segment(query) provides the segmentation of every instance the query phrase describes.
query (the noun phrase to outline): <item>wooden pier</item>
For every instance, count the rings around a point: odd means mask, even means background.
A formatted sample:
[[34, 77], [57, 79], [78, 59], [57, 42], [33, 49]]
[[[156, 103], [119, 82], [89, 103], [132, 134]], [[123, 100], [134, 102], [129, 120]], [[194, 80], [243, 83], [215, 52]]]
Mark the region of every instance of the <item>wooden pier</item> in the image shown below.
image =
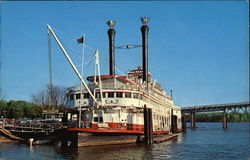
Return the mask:
[[[58, 122], [57, 123], [41, 122], [34, 122], [30, 121], [30, 122], [21, 123], [17, 121], [13, 120], [3, 120], [2, 122], [1, 120], [0, 127], [1, 133], [3, 134], [8, 132], [14, 135], [15, 135], [15, 133], [19, 135], [19, 137], [26, 138], [30, 138], [31, 136], [33, 137], [40, 134], [43, 135], [48, 136], [54, 133], [54, 132], [63, 128], [63, 124]], [[6, 134], [9, 135], [11, 134]]]

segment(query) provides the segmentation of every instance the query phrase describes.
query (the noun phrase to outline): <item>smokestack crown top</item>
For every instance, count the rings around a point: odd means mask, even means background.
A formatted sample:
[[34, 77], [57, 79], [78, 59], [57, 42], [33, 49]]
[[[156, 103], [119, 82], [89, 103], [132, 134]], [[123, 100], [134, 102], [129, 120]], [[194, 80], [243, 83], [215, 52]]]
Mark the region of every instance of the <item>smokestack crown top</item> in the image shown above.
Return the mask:
[[149, 20], [149, 18], [147, 17], [141, 17], [140, 19], [143, 25], [147, 25]]
[[109, 20], [106, 22], [110, 28], [114, 28], [116, 22], [112, 20]]

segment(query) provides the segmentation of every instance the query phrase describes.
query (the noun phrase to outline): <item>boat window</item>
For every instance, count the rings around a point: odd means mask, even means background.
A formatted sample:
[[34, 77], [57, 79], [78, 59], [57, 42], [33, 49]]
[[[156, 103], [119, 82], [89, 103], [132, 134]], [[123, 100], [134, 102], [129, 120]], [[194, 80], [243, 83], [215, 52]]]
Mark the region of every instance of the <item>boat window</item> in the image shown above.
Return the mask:
[[103, 98], [106, 98], [106, 93], [101, 93], [103, 94]]
[[125, 98], [131, 98], [131, 93], [127, 92], [125, 94]]
[[100, 92], [97, 92], [95, 96], [95, 98], [100, 98]]
[[133, 98], [138, 99], [139, 97], [138, 93], [133, 93]]
[[123, 93], [121, 92], [117, 92], [116, 95], [117, 98], [122, 98], [123, 97]]
[[89, 93], [84, 93], [84, 98], [89, 98]]
[[94, 117], [94, 122], [98, 122], [98, 117]]
[[99, 122], [103, 122], [103, 117], [99, 117]]
[[109, 98], [113, 98], [114, 96], [114, 92], [108, 92], [108, 96]]
[[70, 94], [70, 100], [74, 100], [74, 94]]
[[76, 99], [80, 99], [80, 93], [79, 93], [77, 94], [76, 95]]

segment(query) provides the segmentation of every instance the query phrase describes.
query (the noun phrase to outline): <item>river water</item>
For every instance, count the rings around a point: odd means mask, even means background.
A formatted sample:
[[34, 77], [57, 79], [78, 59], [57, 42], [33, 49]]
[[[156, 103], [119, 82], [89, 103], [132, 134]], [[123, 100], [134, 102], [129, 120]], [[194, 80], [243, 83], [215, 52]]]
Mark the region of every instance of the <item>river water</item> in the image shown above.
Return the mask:
[[134, 144], [130, 145], [117, 145], [109, 146], [87, 147], [78, 148], [78, 150], [61, 150], [59, 146], [37, 145], [31, 148], [27, 145], [21, 144], [0, 144], [0, 160], [8, 160], [21, 159], [25, 160], [32, 159], [36, 160], [45, 159], [47, 160], [52, 159], [57, 159], [62, 160], [66, 159], [77, 160], [99, 160], [97, 159], [106, 160], [135, 159], [133, 160], [145, 159], [180, 160], [184, 159], [185, 160], [250, 160], [250, 150], [249, 123], [228, 123], [228, 129], [222, 129], [222, 123], [197, 123], [198, 129], [187, 129], [187, 133], [180, 133], [178, 137], [169, 141], [158, 144], [155, 144], [151, 146]]

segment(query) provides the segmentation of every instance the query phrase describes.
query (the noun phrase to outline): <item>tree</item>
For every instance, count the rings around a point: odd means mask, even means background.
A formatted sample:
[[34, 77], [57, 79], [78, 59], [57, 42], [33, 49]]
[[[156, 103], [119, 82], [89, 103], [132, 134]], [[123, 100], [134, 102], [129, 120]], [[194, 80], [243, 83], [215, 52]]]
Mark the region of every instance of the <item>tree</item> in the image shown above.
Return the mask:
[[18, 101], [14, 100], [10, 100], [9, 102], [2, 100], [0, 100], [0, 117], [9, 118], [21, 118], [25, 117], [28, 118], [32, 118], [41, 117], [42, 110], [40, 106], [34, 104], [26, 101], [20, 100]]
[[7, 105], [6, 104], [7, 102], [3, 100], [0, 100], [0, 117], [5, 117], [6, 115], [7, 110], [6, 112], [6, 107]]
[[45, 109], [52, 109], [52, 108], [56, 109], [60, 109], [65, 106], [66, 102], [66, 88], [57, 86], [52, 86], [52, 88], [51, 89], [50, 85], [46, 85], [45, 89], [43, 90], [42, 90], [36, 94], [33, 94], [32, 96], [32, 100], [34, 104], [41, 106]]
[[8, 102], [7, 105], [7, 118], [20, 118], [24, 116], [23, 113], [23, 106], [22, 101], [18, 101], [12, 100]]

